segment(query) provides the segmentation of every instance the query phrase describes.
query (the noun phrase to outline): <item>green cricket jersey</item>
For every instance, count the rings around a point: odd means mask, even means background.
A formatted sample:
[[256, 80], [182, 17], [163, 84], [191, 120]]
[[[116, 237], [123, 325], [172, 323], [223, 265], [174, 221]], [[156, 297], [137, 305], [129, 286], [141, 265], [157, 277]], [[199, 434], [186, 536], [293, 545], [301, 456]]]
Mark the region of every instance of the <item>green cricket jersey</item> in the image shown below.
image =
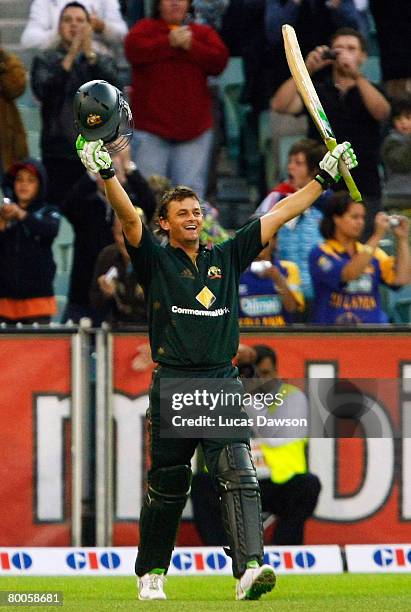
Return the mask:
[[201, 246], [195, 264], [182, 249], [173, 247], [169, 244], [162, 247], [145, 227], [140, 245], [136, 248], [126, 243], [137, 280], [143, 286], [149, 310], [149, 332], [153, 360], [162, 364], [177, 367], [207, 368], [221, 365], [230, 361], [237, 352], [239, 337], [238, 310], [238, 288], [240, 275], [250, 264], [262, 249], [260, 220], [258, 219], [238, 230], [233, 238], [211, 248]]

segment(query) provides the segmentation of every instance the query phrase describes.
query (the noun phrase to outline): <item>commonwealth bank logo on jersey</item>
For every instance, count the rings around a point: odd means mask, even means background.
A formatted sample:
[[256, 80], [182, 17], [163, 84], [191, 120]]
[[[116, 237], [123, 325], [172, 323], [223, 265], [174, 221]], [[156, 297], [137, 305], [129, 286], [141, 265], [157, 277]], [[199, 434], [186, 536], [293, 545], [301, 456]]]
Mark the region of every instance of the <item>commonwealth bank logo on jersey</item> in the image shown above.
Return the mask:
[[13, 553], [0, 551], [0, 573], [4, 572], [6, 573], [11, 570], [21, 570], [23, 571], [28, 569], [32, 566], [33, 562], [32, 557], [26, 552], [17, 552]]
[[231, 565], [230, 561], [225, 554], [216, 550], [212, 549], [205, 550], [197, 549], [197, 551], [191, 550], [184, 551], [184, 549], [173, 553], [171, 567], [172, 573], [176, 574], [183, 573], [203, 574], [208, 573], [217, 574], [215, 573], [227, 574], [231, 574]]
[[68, 567], [75, 571], [88, 570], [111, 570], [115, 570], [121, 566], [121, 560], [119, 555], [113, 551], [107, 551], [102, 553], [98, 553], [93, 551], [76, 551], [67, 555], [66, 560]]

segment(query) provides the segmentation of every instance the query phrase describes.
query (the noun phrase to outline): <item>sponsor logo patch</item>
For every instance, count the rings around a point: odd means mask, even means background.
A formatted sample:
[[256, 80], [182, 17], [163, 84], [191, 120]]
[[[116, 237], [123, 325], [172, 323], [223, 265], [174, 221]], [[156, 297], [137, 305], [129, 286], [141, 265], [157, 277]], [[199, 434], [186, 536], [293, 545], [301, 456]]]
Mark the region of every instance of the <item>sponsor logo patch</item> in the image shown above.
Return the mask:
[[333, 265], [332, 261], [328, 258], [324, 256], [321, 256], [318, 260], [318, 265], [324, 272], [328, 272], [332, 269]]
[[196, 296], [196, 300], [203, 306], [208, 309], [212, 306], [216, 299], [216, 297], [208, 287], [204, 287]]
[[103, 122], [102, 118], [99, 114], [89, 113], [87, 117], [86, 122], [89, 127], [95, 127], [102, 124]]
[[216, 266], [212, 266], [208, 269], [207, 276], [208, 278], [213, 280], [214, 279], [221, 279], [222, 277], [222, 273], [221, 268], [220, 268]]

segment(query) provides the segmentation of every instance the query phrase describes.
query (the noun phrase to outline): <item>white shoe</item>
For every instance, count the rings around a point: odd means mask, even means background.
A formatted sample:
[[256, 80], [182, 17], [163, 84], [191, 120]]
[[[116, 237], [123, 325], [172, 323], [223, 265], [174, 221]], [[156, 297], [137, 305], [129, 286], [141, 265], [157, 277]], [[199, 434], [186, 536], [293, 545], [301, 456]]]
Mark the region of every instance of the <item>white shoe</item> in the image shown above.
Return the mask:
[[139, 577], [137, 581], [138, 589], [138, 600], [165, 600], [166, 598], [163, 588], [166, 578], [163, 574], [148, 573], [140, 577]]
[[262, 594], [269, 592], [273, 589], [276, 583], [276, 576], [273, 568], [269, 565], [262, 565], [261, 567], [255, 568], [248, 568], [243, 575], [240, 580], [237, 581], [236, 590], [236, 600], [258, 600]]

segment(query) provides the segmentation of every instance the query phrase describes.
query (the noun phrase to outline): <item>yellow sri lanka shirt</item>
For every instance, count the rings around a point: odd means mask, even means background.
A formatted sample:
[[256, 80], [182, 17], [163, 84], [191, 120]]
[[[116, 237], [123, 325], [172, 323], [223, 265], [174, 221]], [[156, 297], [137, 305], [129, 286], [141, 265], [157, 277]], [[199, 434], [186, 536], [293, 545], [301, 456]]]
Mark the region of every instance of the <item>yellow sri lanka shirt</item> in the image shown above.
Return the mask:
[[[356, 280], [345, 282], [341, 279], [343, 269], [352, 258], [337, 240], [328, 240], [313, 248], [309, 258], [309, 266], [315, 293], [314, 308], [312, 322], [323, 324], [387, 323], [388, 318], [381, 305], [379, 290], [379, 285], [384, 284], [392, 288], [396, 288], [394, 284], [395, 274], [395, 258], [386, 254], [382, 249], [377, 248], [371, 260], [361, 276]], [[356, 252], [361, 252], [364, 246], [361, 242], [355, 242]]]

